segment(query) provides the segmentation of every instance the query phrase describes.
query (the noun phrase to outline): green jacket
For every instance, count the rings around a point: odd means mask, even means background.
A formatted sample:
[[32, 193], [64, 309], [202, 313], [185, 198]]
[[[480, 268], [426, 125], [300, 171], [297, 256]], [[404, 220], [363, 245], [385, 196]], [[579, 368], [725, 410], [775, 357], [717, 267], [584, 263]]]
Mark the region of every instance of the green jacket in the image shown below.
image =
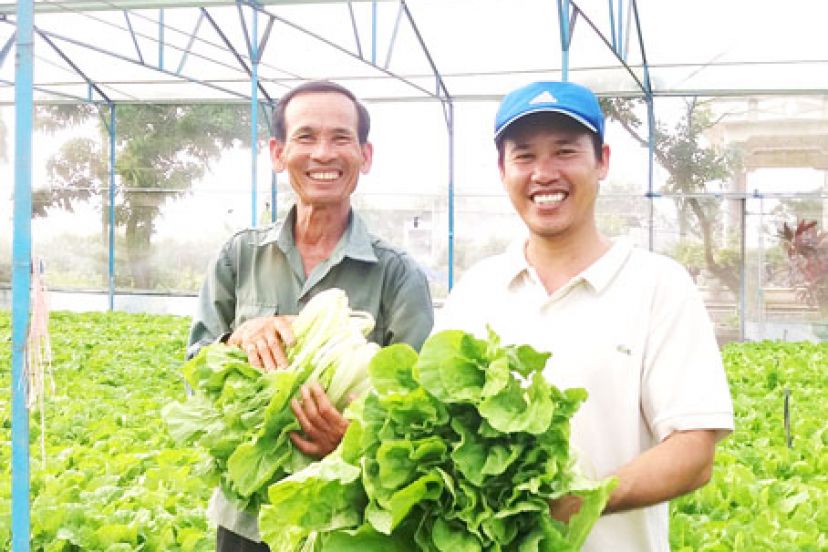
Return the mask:
[[[375, 328], [367, 338], [381, 346], [404, 341], [418, 350], [430, 332], [433, 324], [433, 311], [427, 279], [415, 261], [405, 253], [369, 233], [362, 219], [352, 211], [347, 229], [329, 258], [317, 266], [307, 278], [293, 236], [296, 210], [294, 206], [284, 223], [240, 231], [228, 240], [208, 269], [200, 294], [188, 341], [187, 356], [192, 357], [203, 346], [230, 332], [246, 320], [257, 317], [296, 314], [316, 293], [332, 287], [343, 289], [348, 295], [350, 308], [369, 312], [375, 318]], [[218, 491], [211, 502], [209, 515], [213, 521], [249, 539], [260, 540], [255, 516], [238, 510]]]

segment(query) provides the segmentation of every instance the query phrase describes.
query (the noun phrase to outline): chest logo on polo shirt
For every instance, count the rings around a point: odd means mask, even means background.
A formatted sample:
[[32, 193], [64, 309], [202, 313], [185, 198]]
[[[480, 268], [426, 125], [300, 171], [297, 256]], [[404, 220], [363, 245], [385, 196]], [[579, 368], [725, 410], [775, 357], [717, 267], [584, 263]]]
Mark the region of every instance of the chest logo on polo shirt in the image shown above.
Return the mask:
[[619, 352], [628, 356], [632, 356], [632, 352], [630, 348], [623, 344], [620, 344], [616, 346], [616, 350]]

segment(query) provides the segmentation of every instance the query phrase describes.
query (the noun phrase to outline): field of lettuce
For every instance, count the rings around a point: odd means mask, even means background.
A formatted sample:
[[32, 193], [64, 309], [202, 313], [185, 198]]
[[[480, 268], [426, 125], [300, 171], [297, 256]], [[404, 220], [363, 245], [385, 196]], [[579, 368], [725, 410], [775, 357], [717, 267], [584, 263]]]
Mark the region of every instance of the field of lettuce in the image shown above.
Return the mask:
[[[214, 549], [213, 533], [202, 514], [211, 490], [194, 473], [204, 458], [196, 450], [176, 448], [165, 432], [159, 416], [160, 407], [185, 395], [180, 376], [187, 320], [180, 317], [97, 313], [81, 314], [53, 313], [51, 323], [55, 392], [46, 402], [45, 468], [41, 464], [39, 412], [32, 416], [32, 551], [198, 551]], [[737, 414], [737, 431], [719, 449], [713, 480], [705, 488], [672, 503], [671, 543], [674, 551], [828, 551], [828, 375], [828, 343], [765, 343], [728, 345], [724, 354]], [[10, 549], [10, 323], [7, 311], [0, 316], [0, 552]], [[787, 433], [784, 408], [786, 394], [789, 399]]]

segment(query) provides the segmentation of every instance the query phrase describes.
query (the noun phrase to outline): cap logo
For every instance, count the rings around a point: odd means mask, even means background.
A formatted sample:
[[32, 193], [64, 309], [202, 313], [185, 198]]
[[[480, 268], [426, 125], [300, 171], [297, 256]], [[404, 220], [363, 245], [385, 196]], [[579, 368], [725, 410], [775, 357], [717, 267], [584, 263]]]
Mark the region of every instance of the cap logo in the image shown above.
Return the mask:
[[530, 105], [537, 104], [553, 103], [557, 103], [559, 101], [548, 91], [543, 91], [535, 97], [529, 102]]

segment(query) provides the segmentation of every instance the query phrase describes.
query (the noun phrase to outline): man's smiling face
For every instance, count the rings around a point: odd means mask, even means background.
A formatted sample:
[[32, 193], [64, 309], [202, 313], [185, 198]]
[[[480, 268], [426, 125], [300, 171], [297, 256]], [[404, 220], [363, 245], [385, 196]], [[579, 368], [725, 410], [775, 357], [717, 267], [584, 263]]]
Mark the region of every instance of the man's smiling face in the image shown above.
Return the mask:
[[609, 149], [605, 144], [601, 151], [601, 157], [597, 158], [591, 134], [576, 124], [551, 125], [548, 117], [532, 116], [521, 122], [505, 141], [500, 166], [501, 179], [516, 210], [532, 234], [542, 238], [555, 238], [580, 235], [580, 230], [594, 226], [594, 207], [600, 180], [606, 176], [609, 162]]
[[360, 173], [367, 173], [371, 166], [372, 148], [370, 143], [360, 144], [358, 137], [358, 118], [356, 106], [347, 96], [334, 92], [313, 92], [300, 94], [292, 98], [285, 109], [286, 136], [284, 143], [271, 138], [270, 147], [274, 171], [288, 171], [290, 182], [301, 204], [318, 207], [347, 203], [357, 184]]

